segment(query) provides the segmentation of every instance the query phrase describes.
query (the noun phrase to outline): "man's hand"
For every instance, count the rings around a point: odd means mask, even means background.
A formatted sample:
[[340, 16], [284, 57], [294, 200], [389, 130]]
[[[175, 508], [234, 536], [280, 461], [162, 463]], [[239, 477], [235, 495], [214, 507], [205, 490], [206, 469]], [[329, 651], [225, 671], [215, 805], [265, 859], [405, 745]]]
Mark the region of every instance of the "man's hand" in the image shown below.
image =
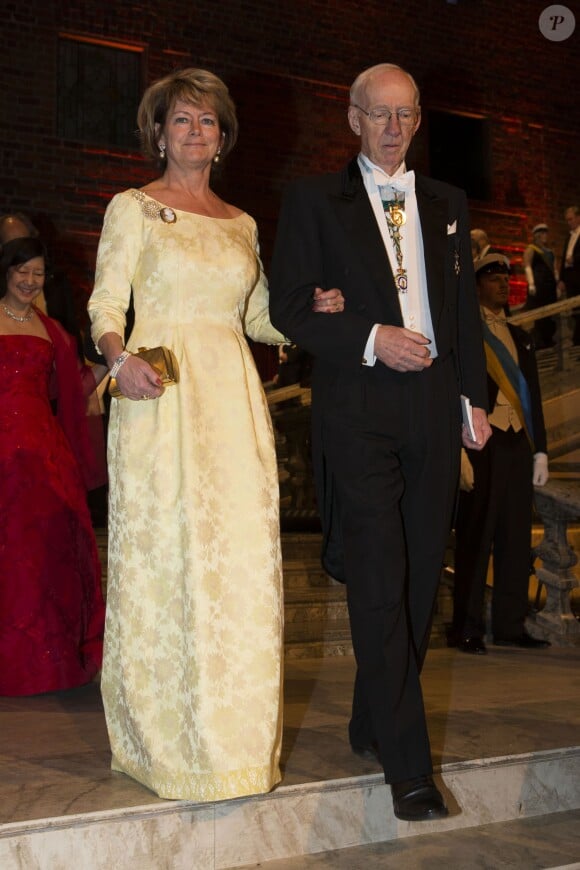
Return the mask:
[[420, 371], [431, 366], [434, 359], [430, 358], [429, 340], [423, 335], [401, 327], [380, 325], [375, 336], [374, 349], [375, 356], [388, 367], [399, 372]]
[[492, 434], [492, 430], [487, 418], [487, 414], [482, 408], [472, 407], [472, 419], [475, 436], [475, 440], [470, 439], [465, 426], [462, 427], [462, 442], [464, 447], [474, 450], [482, 450]]
[[337, 288], [331, 288], [326, 291], [319, 287], [316, 287], [313, 295], [313, 303], [312, 310], [317, 313], [337, 313], [344, 311], [344, 298], [342, 292]]

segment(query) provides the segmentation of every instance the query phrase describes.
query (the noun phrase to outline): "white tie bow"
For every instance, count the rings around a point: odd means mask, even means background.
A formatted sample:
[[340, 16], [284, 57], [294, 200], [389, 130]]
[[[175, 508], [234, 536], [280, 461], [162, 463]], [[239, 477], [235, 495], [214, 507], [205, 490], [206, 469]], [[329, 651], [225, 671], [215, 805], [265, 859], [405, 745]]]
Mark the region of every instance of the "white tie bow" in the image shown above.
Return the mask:
[[398, 176], [389, 176], [385, 173], [374, 170], [374, 177], [378, 187], [388, 186], [400, 192], [412, 192], [415, 188], [415, 178], [413, 169]]

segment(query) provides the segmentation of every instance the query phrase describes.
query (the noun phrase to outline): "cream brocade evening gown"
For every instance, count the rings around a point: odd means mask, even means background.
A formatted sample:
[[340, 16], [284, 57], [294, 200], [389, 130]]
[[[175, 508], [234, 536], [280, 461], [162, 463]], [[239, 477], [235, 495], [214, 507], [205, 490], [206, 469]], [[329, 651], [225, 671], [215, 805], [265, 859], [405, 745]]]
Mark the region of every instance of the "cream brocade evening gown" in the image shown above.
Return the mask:
[[123, 771], [165, 798], [210, 801], [266, 792], [280, 781], [279, 764], [282, 730], [282, 674], [283, 614], [277, 467], [271, 421], [264, 393], [244, 332], [257, 341], [274, 344], [284, 340], [269, 322], [267, 287], [259, 258], [255, 221], [245, 213], [233, 219], [217, 219], [172, 209], [173, 224], [162, 220], [163, 207], [141, 191], [129, 190], [115, 196], [107, 209], [98, 253], [95, 288], [89, 303], [94, 341], [110, 330], [122, 335], [132, 286], [136, 321], [127, 349], [165, 345], [176, 353], [181, 380], [155, 401], [112, 400], [108, 450], [110, 484], [108, 588], [102, 690], [115, 770]]

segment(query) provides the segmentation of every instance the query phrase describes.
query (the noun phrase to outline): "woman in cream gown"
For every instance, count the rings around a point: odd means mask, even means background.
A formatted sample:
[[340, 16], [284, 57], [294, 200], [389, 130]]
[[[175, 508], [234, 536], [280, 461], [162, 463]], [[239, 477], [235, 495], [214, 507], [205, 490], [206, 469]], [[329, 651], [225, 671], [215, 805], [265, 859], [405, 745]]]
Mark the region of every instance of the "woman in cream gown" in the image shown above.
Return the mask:
[[[279, 764], [282, 730], [282, 673], [283, 613], [277, 467], [271, 422], [263, 390], [244, 333], [257, 341], [279, 345], [285, 338], [269, 324], [267, 287], [259, 257], [256, 224], [249, 215], [219, 200], [208, 187], [212, 162], [233, 147], [237, 128], [233, 106], [224, 84], [209, 72], [185, 69], [150, 86], [141, 103], [139, 121], [146, 148], [160, 148], [165, 173], [142, 190], [128, 190], [115, 196], [107, 208], [99, 246], [95, 286], [89, 305], [93, 339], [111, 367], [117, 359], [117, 383], [127, 398], [112, 401], [108, 450], [110, 483], [108, 591], [102, 690], [115, 770], [125, 772], [165, 798], [211, 801], [269, 791], [280, 779]], [[153, 370], [142, 359], [124, 354], [122, 339], [131, 290], [136, 320], [126, 350], [164, 345], [172, 349], [180, 366], [180, 382], [163, 390]], [[337, 309], [332, 292], [319, 303], [320, 311]]]

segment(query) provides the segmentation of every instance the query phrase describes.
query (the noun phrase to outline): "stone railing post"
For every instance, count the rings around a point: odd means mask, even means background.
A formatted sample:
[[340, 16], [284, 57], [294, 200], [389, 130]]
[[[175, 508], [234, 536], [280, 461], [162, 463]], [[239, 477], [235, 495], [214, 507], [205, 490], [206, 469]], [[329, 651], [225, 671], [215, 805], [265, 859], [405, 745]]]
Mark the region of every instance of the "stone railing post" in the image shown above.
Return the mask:
[[580, 519], [580, 483], [576, 481], [551, 481], [544, 487], [536, 487], [535, 492], [536, 507], [544, 526], [544, 537], [534, 549], [534, 554], [542, 560], [542, 566], [536, 569], [538, 581], [546, 589], [546, 602], [544, 608], [527, 618], [533, 633], [548, 640], [555, 646], [567, 646], [580, 645], [580, 624], [571, 610], [570, 592], [580, 584], [571, 570], [579, 560], [568, 540], [567, 531], [568, 523]]

